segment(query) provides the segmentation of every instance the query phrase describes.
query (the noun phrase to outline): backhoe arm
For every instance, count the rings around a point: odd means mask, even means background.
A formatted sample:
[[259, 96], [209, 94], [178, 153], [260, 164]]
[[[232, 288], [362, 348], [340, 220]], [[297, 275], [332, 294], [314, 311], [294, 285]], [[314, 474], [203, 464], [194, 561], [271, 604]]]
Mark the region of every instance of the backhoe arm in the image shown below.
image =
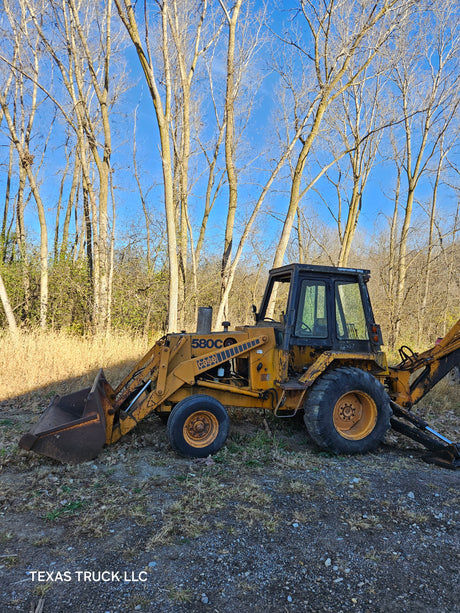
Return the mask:
[[434, 430], [422, 419], [411, 412], [411, 408], [433, 388], [435, 384], [460, 362], [460, 321], [459, 319], [446, 336], [430, 349], [420, 354], [413, 353], [408, 347], [404, 346], [399, 350], [402, 361], [398, 366], [390, 368], [390, 373], [388, 382], [393, 414], [390, 421], [393, 429], [424, 445], [431, 453], [422, 457], [425, 461], [453, 469], [460, 468], [460, 446]]
[[389, 379], [389, 392], [392, 400], [403, 407], [410, 408], [422, 398], [451, 370], [460, 363], [460, 318], [444, 338], [439, 341], [434, 347], [420, 354], [412, 352], [408, 347], [404, 346], [399, 350], [402, 360], [400, 364], [390, 368]]

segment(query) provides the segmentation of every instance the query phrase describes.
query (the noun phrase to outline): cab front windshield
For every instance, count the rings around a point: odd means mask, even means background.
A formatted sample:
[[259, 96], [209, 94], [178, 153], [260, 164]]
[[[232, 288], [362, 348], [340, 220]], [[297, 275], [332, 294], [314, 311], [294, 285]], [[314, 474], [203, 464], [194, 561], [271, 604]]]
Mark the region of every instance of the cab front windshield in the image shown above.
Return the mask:
[[324, 339], [328, 337], [328, 325], [326, 295], [326, 284], [322, 281], [304, 279], [301, 284], [300, 295], [295, 328], [295, 336], [300, 337]]

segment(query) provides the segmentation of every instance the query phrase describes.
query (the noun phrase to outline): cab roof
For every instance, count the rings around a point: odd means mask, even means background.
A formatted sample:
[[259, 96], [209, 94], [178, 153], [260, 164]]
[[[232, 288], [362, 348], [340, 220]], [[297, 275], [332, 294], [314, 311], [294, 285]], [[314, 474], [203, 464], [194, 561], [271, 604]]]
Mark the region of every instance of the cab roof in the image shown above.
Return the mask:
[[319, 265], [295, 263], [292, 263], [281, 267], [274, 268], [269, 271], [270, 276], [282, 276], [291, 273], [310, 273], [321, 274], [324, 276], [351, 275], [349, 274], [363, 276], [366, 282], [370, 277], [370, 270], [344, 267], [338, 267]]

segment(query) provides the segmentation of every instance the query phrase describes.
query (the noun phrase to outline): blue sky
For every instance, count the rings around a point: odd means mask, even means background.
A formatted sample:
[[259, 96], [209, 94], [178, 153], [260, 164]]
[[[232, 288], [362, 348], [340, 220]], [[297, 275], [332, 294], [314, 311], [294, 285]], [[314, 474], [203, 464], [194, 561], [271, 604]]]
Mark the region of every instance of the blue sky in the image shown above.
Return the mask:
[[[138, 161], [144, 192], [148, 192], [148, 202], [155, 217], [163, 218], [162, 200], [163, 196], [158, 134], [153, 106], [132, 48], [128, 47], [124, 53], [131, 86], [118, 106], [112, 122], [114, 150], [112, 156], [117, 205], [117, 235], [121, 244], [126, 242], [131, 225], [143, 227], [143, 215], [132, 171], [133, 109], [138, 106], [138, 128], [137, 133]], [[258, 69], [265, 70], [245, 137], [244, 158], [253, 160], [250, 171], [240, 174], [239, 195], [240, 223], [261, 191], [259, 185], [265, 181], [267, 173], [262, 170], [266, 166], [265, 157], [273, 144], [274, 126], [274, 112], [277, 108], [278, 77], [268, 72], [265, 60], [269, 58], [269, 48], [267, 44], [258, 58]], [[362, 210], [358, 226], [368, 233], [381, 229], [385, 217], [392, 214], [395, 173], [392, 163], [380, 157], [372, 172], [364, 194]], [[53, 220], [64, 159], [62, 145], [62, 124], [56, 124], [46, 152], [46, 160], [41, 172], [41, 192], [49, 213], [49, 235], [53, 236]], [[281, 230], [281, 221], [288, 205], [290, 182], [285, 169], [267, 197], [264, 210], [260, 215], [259, 239], [273, 245]], [[210, 249], [220, 251], [226, 212], [227, 192], [224, 187], [219, 197], [209, 223], [208, 244]], [[310, 191], [302, 204], [306, 211], [332, 227], [334, 223], [324, 204], [315, 192]], [[199, 223], [203, 204], [203, 185], [199, 181], [194, 187], [189, 199], [194, 223]], [[457, 204], [455, 191], [443, 187], [439, 204], [446, 214], [453, 213]], [[324, 177], [315, 186], [333, 207], [336, 202], [336, 194]], [[37, 235], [35, 206], [32, 200], [27, 206], [27, 221], [30, 231]], [[424, 202], [430, 197], [430, 178], [425, 178], [418, 187], [417, 197]], [[8, 141], [3, 125], [3, 134], [0, 142], [2, 162], [6, 162]], [[49, 107], [44, 104], [38, 121], [43, 129], [49, 117]], [[43, 147], [44, 134], [34, 142], [37, 160]], [[192, 160], [190, 175], [191, 183], [196, 179], [197, 173]], [[322, 150], [323, 142], [319, 136], [316, 145], [317, 150]], [[458, 149], [452, 158], [458, 161]], [[4, 191], [4, 180], [0, 179]], [[202, 121], [208, 121], [205, 114]], [[323, 160], [331, 159], [326, 155]], [[280, 25], [279, 17], [276, 26]]]

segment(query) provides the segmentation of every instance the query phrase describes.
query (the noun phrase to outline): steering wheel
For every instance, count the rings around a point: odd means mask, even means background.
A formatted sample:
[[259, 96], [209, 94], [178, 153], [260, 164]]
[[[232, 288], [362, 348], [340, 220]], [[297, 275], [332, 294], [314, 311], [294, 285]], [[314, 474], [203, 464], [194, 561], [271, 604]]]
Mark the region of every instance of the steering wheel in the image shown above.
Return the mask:
[[302, 322], [301, 321], [300, 330], [303, 331], [310, 333], [312, 332], [311, 328], [304, 322]]

